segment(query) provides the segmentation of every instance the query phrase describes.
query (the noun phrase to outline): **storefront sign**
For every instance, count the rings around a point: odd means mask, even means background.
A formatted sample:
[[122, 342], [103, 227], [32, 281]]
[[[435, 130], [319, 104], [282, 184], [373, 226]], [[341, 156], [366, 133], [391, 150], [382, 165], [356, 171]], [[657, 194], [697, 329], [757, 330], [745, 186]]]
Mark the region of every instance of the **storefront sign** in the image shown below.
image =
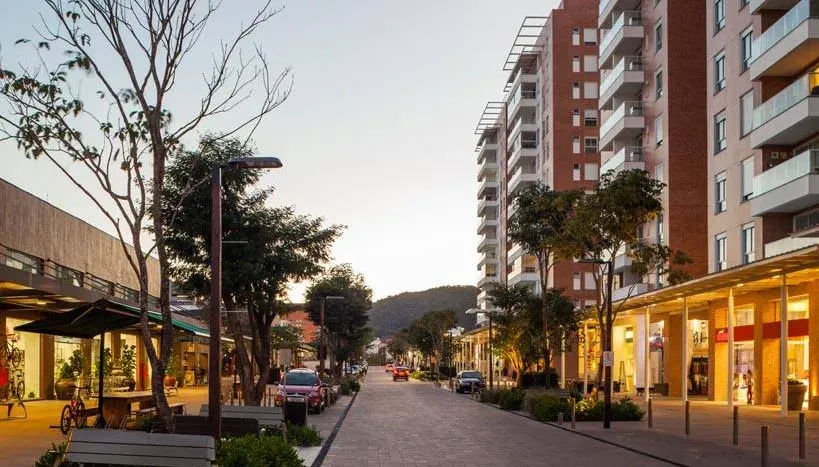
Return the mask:
[[613, 367], [614, 361], [614, 355], [612, 351], [603, 351], [602, 357], [603, 359], [603, 366], [606, 367]]

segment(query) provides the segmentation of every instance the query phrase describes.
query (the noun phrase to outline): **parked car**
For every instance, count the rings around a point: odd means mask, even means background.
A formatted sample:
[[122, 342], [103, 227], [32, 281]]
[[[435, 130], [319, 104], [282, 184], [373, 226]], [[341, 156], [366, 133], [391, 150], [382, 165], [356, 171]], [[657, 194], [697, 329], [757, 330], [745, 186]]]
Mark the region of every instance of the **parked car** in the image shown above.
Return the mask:
[[389, 364], [386, 364], [385, 372], [392, 372], [394, 369], [394, 365], [391, 363], [387, 363]]
[[315, 413], [319, 413], [325, 408], [326, 400], [325, 393], [327, 390], [327, 385], [322, 383], [316, 371], [304, 368], [290, 370], [283, 378], [275, 399], [276, 406], [282, 406], [285, 400], [284, 398], [290, 396], [301, 396], [307, 398], [309, 411]]
[[486, 385], [482, 375], [479, 371], [465, 370], [458, 373], [454, 383], [456, 392], [461, 393], [470, 392], [473, 388], [477, 391], [485, 389]]
[[396, 381], [400, 379], [407, 381], [409, 380], [409, 368], [401, 366], [396, 366], [393, 370], [393, 381]]

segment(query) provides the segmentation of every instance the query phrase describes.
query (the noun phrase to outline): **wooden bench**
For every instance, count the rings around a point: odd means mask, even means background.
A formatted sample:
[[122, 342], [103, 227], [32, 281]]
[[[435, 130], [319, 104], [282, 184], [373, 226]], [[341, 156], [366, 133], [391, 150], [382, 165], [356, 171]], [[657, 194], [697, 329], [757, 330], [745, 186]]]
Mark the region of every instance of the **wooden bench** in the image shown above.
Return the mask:
[[211, 467], [215, 459], [214, 439], [210, 436], [192, 435], [165, 434], [108, 430], [79, 429], [74, 430], [67, 446], [65, 460], [79, 464], [82, 467], [87, 464], [107, 464], [127, 466], [172, 467]]
[[[251, 418], [222, 417], [221, 424], [221, 432], [223, 436], [234, 437], [239, 437], [251, 434], [256, 435], [260, 432], [258, 420]], [[190, 416], [183, 415], [172, 418], [173, 432], [177, 434], [204, 435], [209, 435], [211, 427], [208, 422], [208, 418], [204, 416]]]
[[[221, 406], [221, 417], [244, 418], [256, 419], [260, 427], [279, 427], [283, 425], [284, 421], [284, 414], [281, 407], [251, 406]], [[208, 416], [208, 405], [202, 405], [199, 416]]]

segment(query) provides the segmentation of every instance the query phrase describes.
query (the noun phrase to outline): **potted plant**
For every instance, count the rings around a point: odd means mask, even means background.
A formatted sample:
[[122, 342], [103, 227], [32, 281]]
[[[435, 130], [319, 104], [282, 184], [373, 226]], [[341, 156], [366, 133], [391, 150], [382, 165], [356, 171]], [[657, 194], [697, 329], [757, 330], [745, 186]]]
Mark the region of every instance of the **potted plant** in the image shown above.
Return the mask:
[[802, 409], [804, 398], [807, 388], [807, 386], [800, 381], [795, 379], [788, 379], [788, 389], [787, 400], [788, 410], [798, 411]]
[[123, 377], [123, 384], [129, 388], [129, 391], [133, 391], [136, 385], [135, 375], [136, 361], [136, 346], [132, 345], [125, 345], [122, 351], [121, 362]]
[[178, 372], [178, 359], [175, 351], [173, 349], [169, 356], [165, 370], [164, 382], [163, 383], [166, 388], [176, 388], [178, 382], [176, 376]]
[[77, 376], [82, 372], [83, 367], [82, 352], [80, 349], [76, 349], [67, 361], [63, 361], [59, 369], [58, 379], [55, 384], [55, 393], [58, 400], [70, 400], [73, 396], [77, 386], [76, 381]]

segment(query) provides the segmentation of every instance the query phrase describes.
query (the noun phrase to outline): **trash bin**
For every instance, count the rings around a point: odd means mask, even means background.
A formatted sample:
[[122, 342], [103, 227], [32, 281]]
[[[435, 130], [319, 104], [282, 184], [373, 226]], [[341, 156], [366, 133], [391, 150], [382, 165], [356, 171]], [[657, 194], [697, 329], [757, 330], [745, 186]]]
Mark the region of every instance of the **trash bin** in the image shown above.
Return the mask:
[[284, 405], [284, 419], [295, 425], [306, 425], [308, 408], [308, 401], [306, 397], [300, 396], [287, 396]]

